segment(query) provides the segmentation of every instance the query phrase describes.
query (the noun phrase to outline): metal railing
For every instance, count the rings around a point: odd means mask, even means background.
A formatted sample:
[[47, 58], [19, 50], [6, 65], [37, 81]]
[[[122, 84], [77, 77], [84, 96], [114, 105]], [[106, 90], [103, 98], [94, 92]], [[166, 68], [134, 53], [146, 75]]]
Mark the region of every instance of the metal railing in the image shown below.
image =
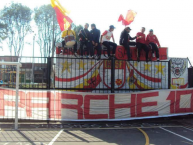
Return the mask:
[[[20, 70], [20, 89], [51, 89], [69, 91], [91, 92], [102, 93], [127, 92], [142, 91], [146, 90], [161, 89], [170, 89], [170, 65], [169, 61], [151, 61], [147, 62], [143, 61], [138, 62], [136, 61], [116, 60], [113, 56], [109, 59], [102, 59], [100, 60], [83, 58], [61, 57], [21, 57], [19, 61], [23, 64]], [[14, 76], [10, 77], [10, 73], [8, 73], [3, 76], [3, 80], [7, 85], [8, 88], [13, 88]], [[9, 68], [4, 68], [4, 70], [10, 71]], [[14, 74], [14, 71], [11, 72]], [[34, 64], [32, 63], [34, 60]]]

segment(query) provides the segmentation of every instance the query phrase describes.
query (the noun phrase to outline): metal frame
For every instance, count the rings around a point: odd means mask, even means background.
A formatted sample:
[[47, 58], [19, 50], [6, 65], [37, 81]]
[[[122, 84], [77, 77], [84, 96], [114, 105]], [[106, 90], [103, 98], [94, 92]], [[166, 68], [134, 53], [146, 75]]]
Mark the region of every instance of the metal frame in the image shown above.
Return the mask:
[[16, 91], [15, 106], [15, 128], [17, 131], [18, 127], [18, 103], [19, 89], [19, 77], [20, 67], [22, 66], [21, 63], [17, 62], [1, 62], [0, 60], [0, 65], [13, 65], [17, 67], [16, 74]]

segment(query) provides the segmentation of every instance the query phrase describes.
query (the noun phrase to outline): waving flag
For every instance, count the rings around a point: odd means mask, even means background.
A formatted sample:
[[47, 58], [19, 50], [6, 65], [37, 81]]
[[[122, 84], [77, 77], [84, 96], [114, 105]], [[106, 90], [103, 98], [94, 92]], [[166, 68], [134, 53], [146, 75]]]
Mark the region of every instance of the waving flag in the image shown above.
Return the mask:
[[58, 0], [51, 0], [51, 4], [52, 6], [55, 10], [57, 17], [58, 23], [60, 27], [61, 31], [63, 31], [69, 27], [73, 21], [70, 19], [71, 18], [66, 15], [70, 13], [63, 7], [61, 5]]
[[137, 13], [132, 10], [128, 10], [125, 20], [122, 14], [119, 16], [118, 22], [122, 21], [122, 24], [126, 26], [126, 25], [130, 25], [134, 20], [135, 17]]

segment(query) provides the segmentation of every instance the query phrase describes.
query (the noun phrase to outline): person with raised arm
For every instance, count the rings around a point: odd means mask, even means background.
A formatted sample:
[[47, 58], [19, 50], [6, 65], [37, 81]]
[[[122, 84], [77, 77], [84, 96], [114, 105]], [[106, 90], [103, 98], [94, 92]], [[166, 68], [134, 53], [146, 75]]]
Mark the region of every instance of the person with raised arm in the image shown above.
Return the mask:
[[131, 37], [129, 34], [131, 30], [130, 27], [126, 27], [121, 33], [120, 40], [120, 45], [124, 46], [125, 50], [126, 48], [127, 53], [128, 61], [132, 60], [131, 57], [130, 49], [130, 45], [133, 46], [137, 45], [136, 44], [136, 42], [130, 42], [130, 40], [134, 40], [138, 37], [134, 36], [136, 37]]

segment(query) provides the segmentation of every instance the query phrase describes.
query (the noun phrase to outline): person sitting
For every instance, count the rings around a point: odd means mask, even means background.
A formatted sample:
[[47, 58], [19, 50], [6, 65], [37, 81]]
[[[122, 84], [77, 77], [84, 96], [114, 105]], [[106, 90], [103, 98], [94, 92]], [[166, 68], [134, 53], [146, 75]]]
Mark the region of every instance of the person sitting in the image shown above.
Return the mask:
[[154, 52], [156, 52], [156, 57], [158, 62], [159, 60], [159, 48], [161, 47], [159, 42], [156, 36], [156, 35], [153, 34], [153, 29], [150, 29], [149, 33], [146, 38], [146, 43], [151, 46], [152, 50], [152, 54], [154, 58], [155, 56]]
[[136, 46], [138, 51], [138, 55], [137, 60], [139, 61], [142, 48], [145, 52], [146, 54], [146, 61], [148, 61], [148, 57], [149, 49], [146, 44], [146, 40], [144, 39], [146, 39], [146, 35], [144, 34], [145, 30], [145, 27], [142, 27], [141, 32], [138, 32], [137, 35], [136, 43], [137, 41]]
[[129, 34], [131, 30], [130, 27], [126, 27], [121, 33], [120, 40], [120, 45], [123, 45], [127, 52], [128, 61], [133, 60], [131, 58], [130, 49], [130, 45], [135, 46], [136, 44], [136, 42], [130, 42], [130, 40], [135, 40], [136, 39], [136, 35], [135, 37], [131, 37]]
[[79, 36], [80, 40], [80, 50], [81, 58], [83, 58], [83, 47], [86, 46], [88, 54], [87, 52], [88, 56], [90, 54], [90, 58], [93, 58], [93, 53], [90, 52], [93, 52], [94, 51], [90, 49], [92, 49], [92, 45], [90, 39], [90, 32], [88, 31], [89, 25], [90, 24], [86, 23], [84, 29], [82, 30], [80, 30], [80, 32], [78, 36]]
[[[108, 58], [110, 58], [110, 48], [111, 50], [110, 46], [114, 47], [113, 48], [113, 52], [112, 52], [115, 57], [116, 47], [117, 49], [117, 44], [116, 44], [114, 39], [113, 32], [115, 28], [112, 24], [109, 29], [110, 30], [106, 30], [101, 36], [101, 40], [99, 41], [101, 41], [101, 45], [104, 45], [106, 48], [107, 46]], [[110, 42], [111, 37], [113, 40], [113, 42]]]
[[62, 37], [63, 41], [62, 42], [62, 47], [64, 48], [66, 44], [65, 39], [66, 36], [74, 36], [75, 40], [74, 49], [74, 54], [77, 58], [77, 45], [76, 38], [76, 34], [74, 30], [71, 30], [72, 26], [71, 24], [68, 29], [68, 30], [63, 31], [62, 33]]
[[[100, 60], [101, 56], [101, 45], [99, 45], [100, 34], [100, 30], [96, 29], [96, 25], [95, 24], [91, 24], [91, 30], [92, 28], [91, 32], [90, 30], [91, 36], [90, 38], [93, 46], [93, 50], [94, 50], [94, 47], [97, 51], [97, 53], [98, 57], [97, 60]], [[90, 55], [93, 56], [94, 53], [94, 51], [93, 54]]]

